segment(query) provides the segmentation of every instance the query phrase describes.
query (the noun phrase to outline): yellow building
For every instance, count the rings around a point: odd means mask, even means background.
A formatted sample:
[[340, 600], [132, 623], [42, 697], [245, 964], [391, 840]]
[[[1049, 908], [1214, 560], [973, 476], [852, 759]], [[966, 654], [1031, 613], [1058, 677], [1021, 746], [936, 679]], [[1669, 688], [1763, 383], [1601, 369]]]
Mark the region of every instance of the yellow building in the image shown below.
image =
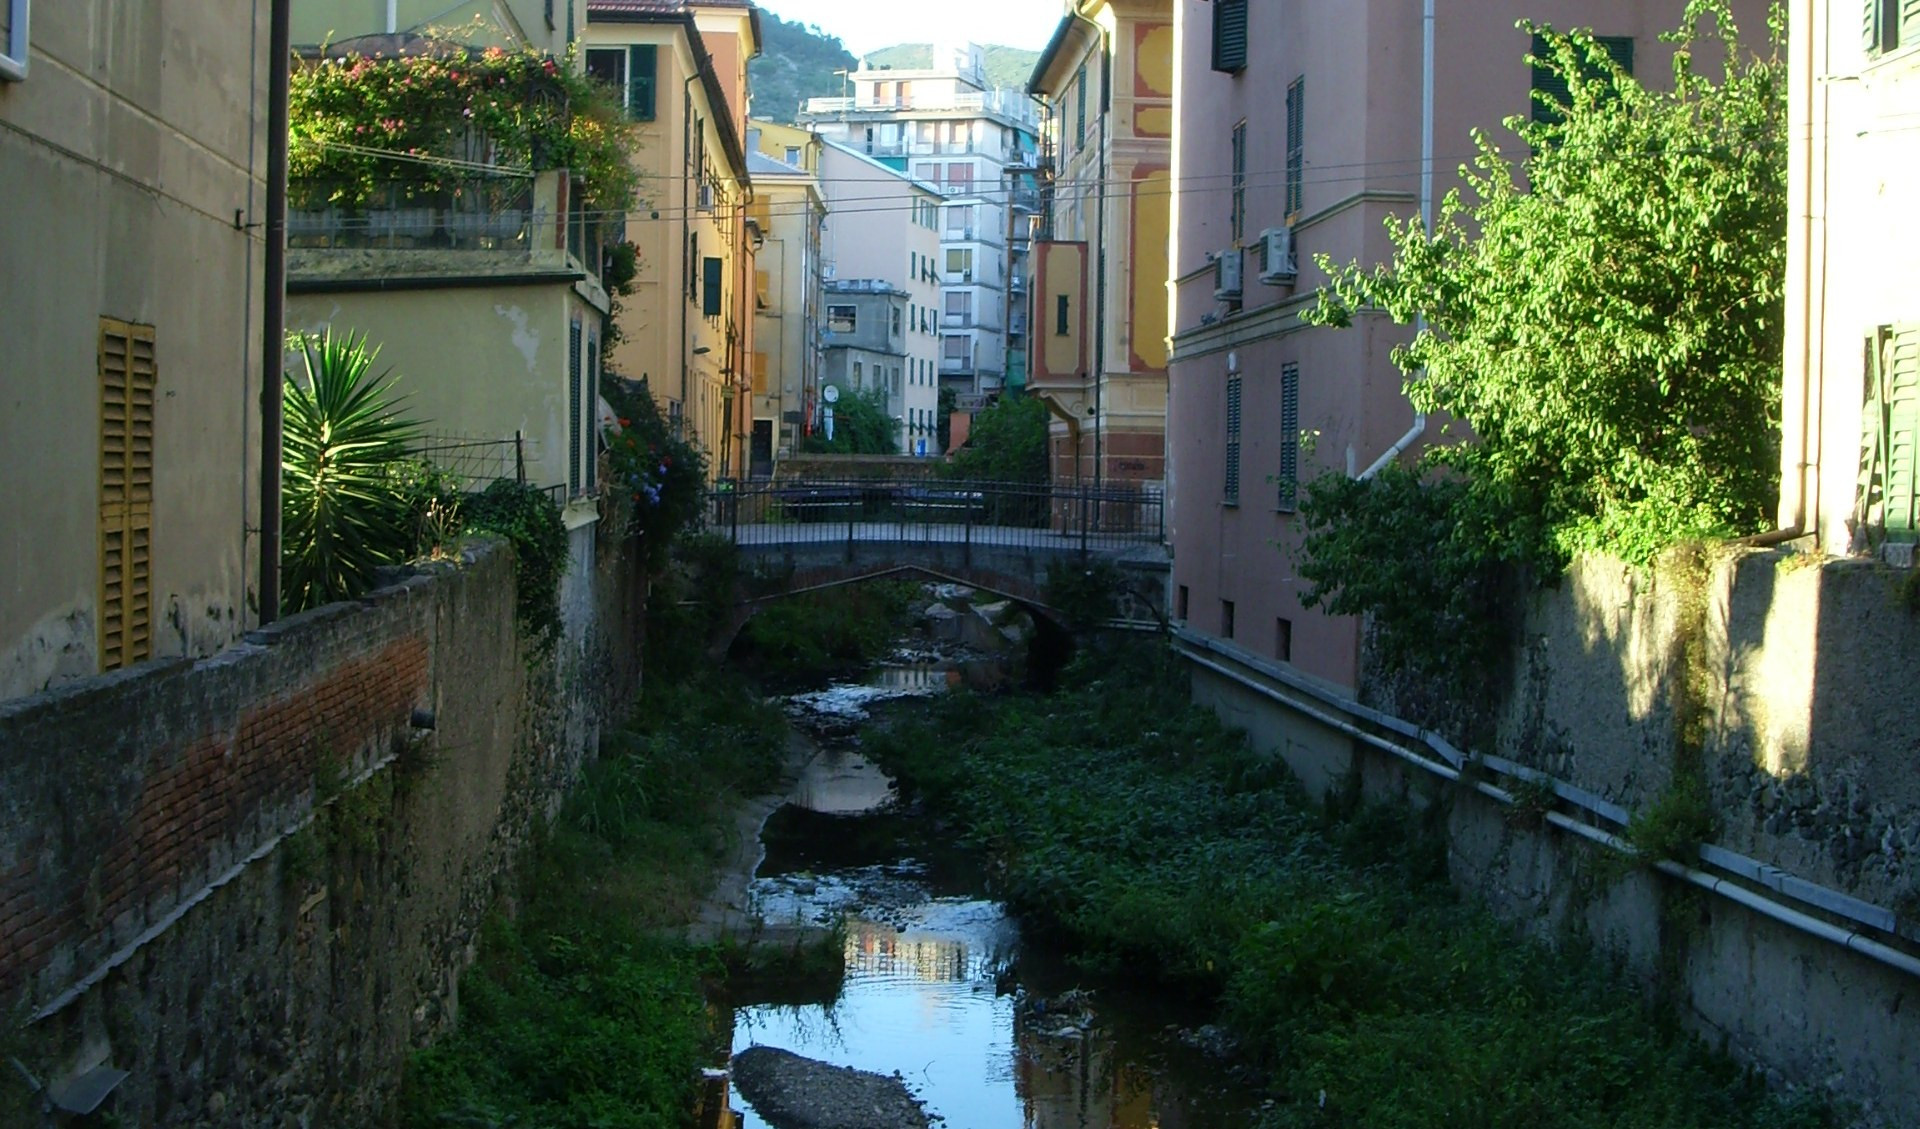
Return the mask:
[[748, 148], [774, 160], [817, 177], [820, 171], [822, 138], [810, 128], [756, 119], [750, 122]]
[[0, 495], [0, 701], [154, 658], [210, 655], [255, 625], [264, 257], [263, 227], [270, 4], [156, 4], [140, 0], [72, 4], [10, 5], [0, 35], [0, 248], [0, 468], [11, 487]]
[[1055, 480], [1108, 484], [1161, 484], [1165, 476], [1171, 136], [1174, 59], [1172, 0], [1076, 0], [1038, 61], [1027, 89], [1048, 108], [1041, 161], [1048, 170], [1034, 272], [1030, 390], [1045, 399], [1053, 413], [1053, 469]]
[[753, 192], [744, 146], [747, 60], [759, 51], [758, 12], [743, 0], [684, 3], [677, 0], [588, 0], [580, 50], [587, 73], [620, 89], [630, 115], [640, 126], [640, 201], [627, 216], [627, 237], [638, 249], [639, 270], [632, 295], [622, 300], [618, 323], [623, 338], [610, 353], [611, 368], [623, 377], [642, 381], [665, 409], [709, 453], [713, 475], [739, 477], [745, 472], [753, 342], [753, 243], [746, 216]]
[[748, 129], [749, 158], [755, 193], [748, 211], [749, 222], [760, 234], [754, 289], [755, 347], [752, 357], [753, 394], [748, 445], [748, 474], [755, 477], [771, 475], [775, 460], [795, 450], [802, 435], [806, 408], [818, 391], [819, 350], [814, 330], [820, 324], [822, 232], [826, 209], [817, 175], [819, 143], [806, 131], [755, 120]]

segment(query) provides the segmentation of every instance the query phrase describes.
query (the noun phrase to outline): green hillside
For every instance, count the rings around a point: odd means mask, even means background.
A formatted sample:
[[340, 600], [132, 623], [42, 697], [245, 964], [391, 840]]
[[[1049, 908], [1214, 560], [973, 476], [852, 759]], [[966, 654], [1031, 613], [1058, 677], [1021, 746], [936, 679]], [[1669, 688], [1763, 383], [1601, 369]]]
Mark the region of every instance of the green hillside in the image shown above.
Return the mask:
[[833, 72], [854, 67], [857, 62], [839, 39], [810, 26], [787, 21], [762, 8], [763, 51], [760, 56], [749, 61], [748, 73], [754, 117], [786, 124], [795, 122], [796, 112], [808, 97], [840, 96], [843, 92], [843, 79]]
[[[996, 45], [982, 45], [985, 61], [985, 73], [989, 86], [1024, 88], [1040, 53], [1034, 51]], [[926, 68], [931, 65], [932, 49], [931, 44], [904, 44], [882, 49], [868, 55], [865, 62], [874, 67], [889, 66], [900, 69]]]

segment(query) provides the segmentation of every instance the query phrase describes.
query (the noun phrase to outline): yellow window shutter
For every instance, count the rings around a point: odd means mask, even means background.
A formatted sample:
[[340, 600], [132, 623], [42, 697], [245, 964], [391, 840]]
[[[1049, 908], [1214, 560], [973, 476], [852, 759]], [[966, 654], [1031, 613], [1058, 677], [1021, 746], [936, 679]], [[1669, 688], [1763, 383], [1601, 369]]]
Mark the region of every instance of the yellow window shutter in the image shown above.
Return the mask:
[[753, 374], [755, 395], [768, 395], [768, 370], [769, 366], [768, 355], [764, 352], [756, 351], [753, 356]]
[[151, 598], [150, 585], [154, 463], [154, 408], [157, 368], [153, 328], [102, 317], [99, 328], [97, 361], [100, 390], [100, 578], [99, 601], [100, 665], [103, 672], [143, 661], [151, 656]]

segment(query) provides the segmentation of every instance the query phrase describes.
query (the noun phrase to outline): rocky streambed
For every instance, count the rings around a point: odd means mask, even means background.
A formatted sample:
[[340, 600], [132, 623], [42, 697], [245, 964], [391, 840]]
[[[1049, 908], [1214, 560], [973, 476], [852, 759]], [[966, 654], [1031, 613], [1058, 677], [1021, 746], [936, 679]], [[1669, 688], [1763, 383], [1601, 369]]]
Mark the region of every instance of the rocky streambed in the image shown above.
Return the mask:
[[[844, 973], [836, 989], [800, 1003], [787, 994], [734, 1000], [733, 1081], [742, 1126], [781, 1129], [860, 1129], [940, 1123], [958, 1129], [1070, 1125], [1086, 1129], [1246, 1122], [1250, 1116], [1222, 1057], [1230, 1048], [1195, 1032], [1198, 1020], [1170, 1001], [1086, 990], [1043, 945], [1022, 938], [1017, 922], [991, 896], [977, 862], [931, 833], [920, 813], [898, 804], [890, 779], [859, 755], [861, 735], [879, 702], [946, 692], [953, 685], [1006, 676], [980, 668], [992, 661], [960, 641], [922, 637], [867, 679], [790, 696], [789, 711], [817, 750], [761, 829], [758, 863], [744, 891], [744, 916], [772, 936], [832, 929], [841, 938]], [[978, 616], [966, 600], [950, 594], [936, 603], [999, 634], [1005, 613]]]

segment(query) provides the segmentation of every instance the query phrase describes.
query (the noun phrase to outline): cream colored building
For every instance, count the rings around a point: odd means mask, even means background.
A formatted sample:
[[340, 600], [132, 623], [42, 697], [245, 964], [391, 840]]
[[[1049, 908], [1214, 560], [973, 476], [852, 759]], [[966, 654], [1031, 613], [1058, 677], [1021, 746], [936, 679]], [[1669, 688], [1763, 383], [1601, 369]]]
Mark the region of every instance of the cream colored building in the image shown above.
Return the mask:
[[1048, 109], [1043, 135], [1041, 235], [1035, 253], [1029, 390], [1045, 399], [1052, 414], [1052, 472], [1055, 482], [1160, 486], [1165, 475], [1167, 286], [1172, 184], [1170, 176], [1174, 70], [1172, 0], [1082, 0], [1070, 8], [1035, 67], [1028, 90]]
[[417, 229], [387, 228], [378, 212], [340, 233], [327, 231], [328, 216], [291, 214], [287, 326], [293, 332], [357, 332], [381, 352], [374, 368], [394, 370], [408, 415], [423, 421], [430, 460], [468, 475], [476, 487], [493, 478], [519, 476], [563, 499], [569, 527], [590, 524], [597, 516], [598, 379], [603, 320], [610, 302], [599, 280], [599, 239], [581, 215], [568, 216], [563, 206], [562, 173], [550, 171], [528, 181], [524, 196], [508, 193], [474, 236], [434, 219]]
[[38, 4], [28, 25], [14, 4], [0, 33], [0, 295], [0, 469], [11, 486], [0, 498], [0, 700], [156, 657], [211, 654], [255, 625], [262, 337], [263, 220], [269, 4], [158, 5], [138, 0], [97, 0], [91, 4]]
[[413, 36], [447, 34], [476, 47], [531, 48], [560, 56], [574, 40], [584, 19], [585, 0], [422, 0], [291, 0], [291, 41], [297, 50], [306, 51], [374, 36], [388, 36], [397, 44]]
[[[756, 123], [749, 130], [749, 162], [756, 192], [748, 211], [750, 228], [758, 232], [754, 287], [755, 348], [752, 358], [753, 395], [748, 446], [748, 475], [755, 478], [771, 476], [776, 460], [795, 451], [803, 428], [805, 404], [819, 389], [819, 351], [816, 331], [820, 316], [821, 235], [826, 209], [817, 179], [801, 164], [790, 164], [765, 155], [764, 125]], [[817, 147], [800, 147], [797, 157], [817, 163]]]
[[746, 470], [752, 378], [754, 249], [746, 218], [753, 190], [744, 147], [747, 60], [760, 50], [757, 11], [743, 0], [682, 3], [675, 0], [587, 0], [581, 57], [588, 73], [619, 88], [639, 129], [640, 201], [628, 215], [626, 236], [639, 252], [639, 275], [620, 312], [621, 340], [609, 358], [619, 376], [643, 381], [672, 418], [708, 451], [714, 476], [741, 476]]
[[[1920, 528], [1920, 265], [1920, 78], [1920, 3], [1888, 4], [1872, 0], [1793, 0], [1790, 13], [1788, 261], [1780, 524], [1817, 535], [1820, 549], [1835, 553], [1874, 549], [1886, 541], [1907, 559]], [[1870, 468], [1871, 487], [1862, 490], [1863, 468]]]
[[944, 197], [935, 185], [920, 180], [845, 145], [827, 139], [822, 150], [822, 180], [828, 206], [824, 243], [829, 281], [875, 280], [904, 295], [901, 338], [902, 380], [898, 395], [890, 395], [890, 409], [899, 419], [902, 454], [938, 455], [937, 417], [943, 333], [966, 334], [974, 329], [975, 290], [957, 291], [944, 285], [942, 268], [943, 238], [940, 226]]

